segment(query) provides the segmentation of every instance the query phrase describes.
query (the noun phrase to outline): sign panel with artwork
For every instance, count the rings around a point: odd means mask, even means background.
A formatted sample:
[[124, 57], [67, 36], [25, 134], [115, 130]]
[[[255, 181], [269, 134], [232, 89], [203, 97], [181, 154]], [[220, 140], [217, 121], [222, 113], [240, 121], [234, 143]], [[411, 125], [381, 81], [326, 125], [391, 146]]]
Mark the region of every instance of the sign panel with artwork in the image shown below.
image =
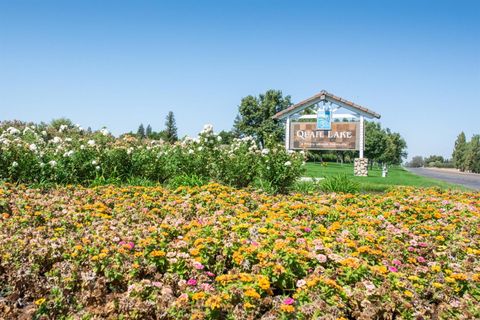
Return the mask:
[[324, 130], [331, 130], [331, 111], [327, 109], [328, 110], [319, 110], [317, 114], [317, 129]]
[[312, 150], [359, 150], [359, 127], [356, 122], [331, 122], [331, 126], [330, 130], [317, 129], [318, 124], [314, 122], [292, 122], [290, 128], [290, 135], [289, 148], [299, 150], [309, 149]]

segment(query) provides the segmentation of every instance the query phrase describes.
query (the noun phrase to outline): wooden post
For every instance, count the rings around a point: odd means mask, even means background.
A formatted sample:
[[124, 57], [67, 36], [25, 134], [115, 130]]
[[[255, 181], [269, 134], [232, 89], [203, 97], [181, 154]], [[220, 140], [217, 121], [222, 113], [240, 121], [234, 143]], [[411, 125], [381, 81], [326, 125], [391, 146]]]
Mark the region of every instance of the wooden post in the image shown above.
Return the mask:
[[285, 147], [287, 151], [289, 150], [290, 134], [290, 117], [289, 115], [286, 119], [285, 130]]
[[360, 134], [359, 141], [359, 158], [362, 159], [364, 158], [364, 119], [363, 115], [360, 115], [360, 121], [359, 136]]

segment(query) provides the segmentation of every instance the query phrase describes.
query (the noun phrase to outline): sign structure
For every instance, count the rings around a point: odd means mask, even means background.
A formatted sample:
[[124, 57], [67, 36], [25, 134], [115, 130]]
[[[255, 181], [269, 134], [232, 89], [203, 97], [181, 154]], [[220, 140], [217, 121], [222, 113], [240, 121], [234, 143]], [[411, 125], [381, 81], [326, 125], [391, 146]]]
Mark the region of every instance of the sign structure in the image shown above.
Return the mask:
[[317, 114], [317, 129], [324, 130], [331, 130], [331, 111], [329, 110], [319, 110]]
[[358, 122], [331, 122], [331, 130], [327, 130], [317, 129], [317, 123], [313, 122], [292, 122], [290, 126], [290, 134], [289, 149], [298, 150], [302, 150], [306, 149], [313, 150], [359, 150], [359, 138], [360, 136]]

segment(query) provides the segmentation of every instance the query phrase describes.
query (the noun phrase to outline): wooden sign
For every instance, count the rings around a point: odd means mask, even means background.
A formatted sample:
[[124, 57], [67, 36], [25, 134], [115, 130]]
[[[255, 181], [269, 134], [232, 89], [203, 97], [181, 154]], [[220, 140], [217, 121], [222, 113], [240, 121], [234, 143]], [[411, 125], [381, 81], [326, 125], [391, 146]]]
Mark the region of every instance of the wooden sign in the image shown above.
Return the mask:
[[290, 136], [289, 149], [304, 150], [359, 150], [359, 127], [357, 122], [331, 122], [331, 130], [325, 130], [317, 129], [317, 122], [292, 122], [290, 125]]

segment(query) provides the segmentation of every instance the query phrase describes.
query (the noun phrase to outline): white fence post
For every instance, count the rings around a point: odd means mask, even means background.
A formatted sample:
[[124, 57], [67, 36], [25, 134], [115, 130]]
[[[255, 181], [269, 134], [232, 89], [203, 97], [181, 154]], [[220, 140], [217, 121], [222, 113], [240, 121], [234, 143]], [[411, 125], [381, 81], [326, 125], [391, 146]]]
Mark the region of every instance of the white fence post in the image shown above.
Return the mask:
[[364, 158], [364, 119], [363, 115], [360, 115], [360, 121], [359, 136], [360, 134], [359, 141], [359, 158], [362, 159]]
[[286, 119], [285, 132], [285, 147], [287, 151], [289, 150], [290, 136], [290, 117], [289, 115]]

